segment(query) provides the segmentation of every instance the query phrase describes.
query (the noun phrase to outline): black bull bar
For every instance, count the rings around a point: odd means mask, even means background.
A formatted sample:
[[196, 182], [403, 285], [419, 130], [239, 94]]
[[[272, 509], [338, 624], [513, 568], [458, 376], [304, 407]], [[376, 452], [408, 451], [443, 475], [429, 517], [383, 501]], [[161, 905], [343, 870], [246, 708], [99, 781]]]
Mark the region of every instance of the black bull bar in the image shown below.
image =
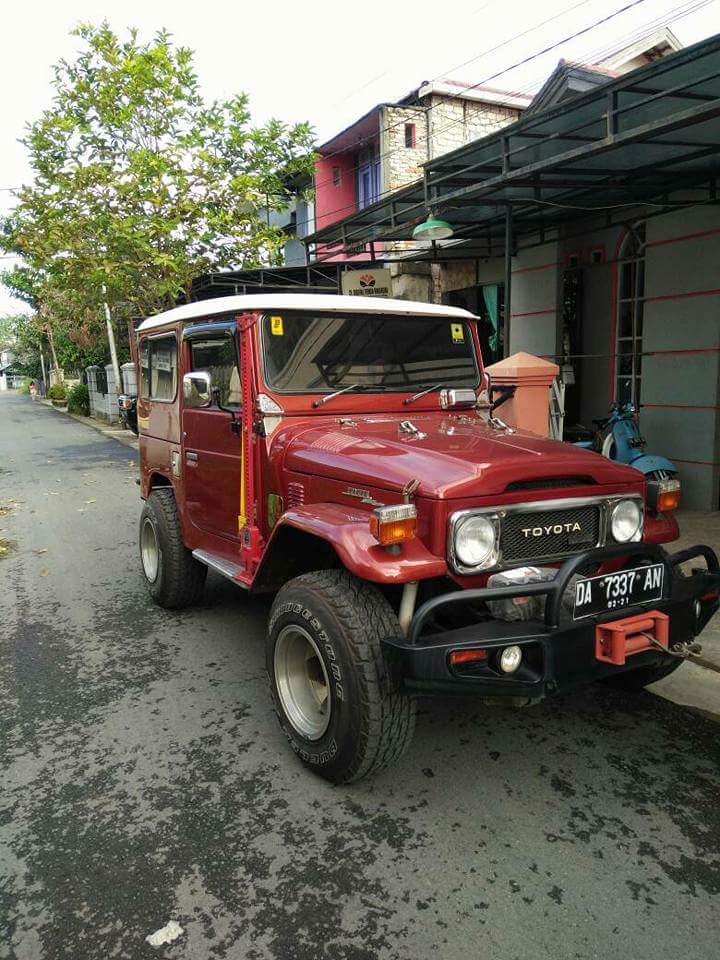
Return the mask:
[[[671, 555], [657, 544], [635, 543], [598, 548], [573, 556], [561, 566], [553, 580], [493, 588], [462, 589], [429, 599], [416, 610], [405, 639], [389, 638], [382, 643], [385, 660], [395, 680], [408, 692], [461, 694], [485, 697], [507, 697], [536, 700], [622, 671], [667, 661], [668, 654], [656, 648], [631, 656], [623, 667], [600, 662], [595, 657], [595, 626], [646, 611], [650, 607], [670, 616], [670, 647], [688, 642], [697, 636], [717, 610], [720, 587], [720, 564], [714, 550], [701, 544]], [[637, 604], [576, 621], [564, 614], [563, 599], [574, 575], [613, 559], [651, 563], [664, 564], [663, 597], [648, 604]], [[422, 630], [440, 610], [473, 603], [532, 596], [546, 596], [544, 620], [504, 621], [479, 617], [475, 623], [423, 636]], [[522, 671], [507, 675], [493, 668], [493, 652], [511, 644], [520, 646], [524, 655]], [[488, 650], [488, 662], [461, 671], [449, 663], [449, 652], [481, 648]], [[679, 565], [702, 557], [706, 567], [693, 569], [689, 575], [679, 572]]]

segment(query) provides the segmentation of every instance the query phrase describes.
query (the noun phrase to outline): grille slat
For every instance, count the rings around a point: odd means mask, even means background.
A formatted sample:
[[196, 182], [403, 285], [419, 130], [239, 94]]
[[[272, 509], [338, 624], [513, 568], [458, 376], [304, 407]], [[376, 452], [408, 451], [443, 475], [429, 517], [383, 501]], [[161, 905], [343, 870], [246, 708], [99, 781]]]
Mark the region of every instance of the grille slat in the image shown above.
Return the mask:
[[500, 541], [503, 563], [510, 561], [536, 561], [572, 555], [598, 544], [600, 533], [600, 507], [596, 504], [588, 504], [577, 507], [543, 511], [543, 510], [512, 513], [503, 518]]

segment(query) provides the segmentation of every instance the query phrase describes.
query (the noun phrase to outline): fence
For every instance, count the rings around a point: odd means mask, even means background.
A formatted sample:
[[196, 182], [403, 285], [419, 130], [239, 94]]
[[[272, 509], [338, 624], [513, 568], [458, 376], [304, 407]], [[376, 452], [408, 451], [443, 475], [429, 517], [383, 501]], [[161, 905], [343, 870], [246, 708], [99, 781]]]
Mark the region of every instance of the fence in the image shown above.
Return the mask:
[[113, 423], [119, 421], [118, 406], [118, 394], [112, 364], [104, 366], [92, 365], [86, 369], [87, 383], [90, 402], [90, 412], [91, 416], [109, 423]]

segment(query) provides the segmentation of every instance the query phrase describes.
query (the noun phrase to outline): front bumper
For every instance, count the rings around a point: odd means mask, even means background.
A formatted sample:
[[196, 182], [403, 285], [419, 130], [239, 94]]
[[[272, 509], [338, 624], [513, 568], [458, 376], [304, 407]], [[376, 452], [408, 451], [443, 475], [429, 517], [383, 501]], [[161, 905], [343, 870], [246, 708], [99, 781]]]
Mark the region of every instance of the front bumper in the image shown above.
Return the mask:
[[[669, 616], [669, 646], [686, 643], [699, 634], [719, 607], [720, 564], [712, 548], [699, 545], [672, 555], [656, 544], [639, 543], [590, 550], [566, 561], [552, 581], [507, 587], [460, 590], [431, 599], [416, 610], [406, 640], [389, 639], [383, 642], [383, 652], [392, 675], [405, 692], [468, 695], [484, 698], [508, 698], [530, 703], [621, 672], [668, 662], [669, 655], [655, 648], [630, 656], [622, 667], [596, 659], [596, 625], [618, 620], [617, 611], [575, 622], [563, 607], [563, 598], [572, 578], [583, 569], [614, 559], [665, 564], [663, 599], [625, 609], [621, 616], [633, 616], [651, 608]], [[490, 600], [531, 595], [545, 595], [545, 621], [511, 622], [481, 619], [470, 625], [423, 636], [422, 629], [442, 608]], [[505, 675], [496, 668], [494, 652], [510, 644], [522, 647], [523, 664], [516, 674]], [[480, 648], [488, 651], [488, 661], [459, 669], [449, 664], [450, 651]], [[684, 575], [679, 565], [702, 557], [706, 565]]]

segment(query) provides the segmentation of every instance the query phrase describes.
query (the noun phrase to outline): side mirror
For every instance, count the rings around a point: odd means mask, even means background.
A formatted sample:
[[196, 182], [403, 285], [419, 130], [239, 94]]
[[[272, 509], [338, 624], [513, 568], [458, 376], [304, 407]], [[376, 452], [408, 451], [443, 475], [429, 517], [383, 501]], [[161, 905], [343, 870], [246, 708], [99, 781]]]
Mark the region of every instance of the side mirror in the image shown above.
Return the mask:
[[200, 371], [185, 374], [183, 378], [183, 399], [185, 407], [194, 408], [200, 408], [210, 406], [212, 402], [212, 386], [211, 377], [208, 372]]

